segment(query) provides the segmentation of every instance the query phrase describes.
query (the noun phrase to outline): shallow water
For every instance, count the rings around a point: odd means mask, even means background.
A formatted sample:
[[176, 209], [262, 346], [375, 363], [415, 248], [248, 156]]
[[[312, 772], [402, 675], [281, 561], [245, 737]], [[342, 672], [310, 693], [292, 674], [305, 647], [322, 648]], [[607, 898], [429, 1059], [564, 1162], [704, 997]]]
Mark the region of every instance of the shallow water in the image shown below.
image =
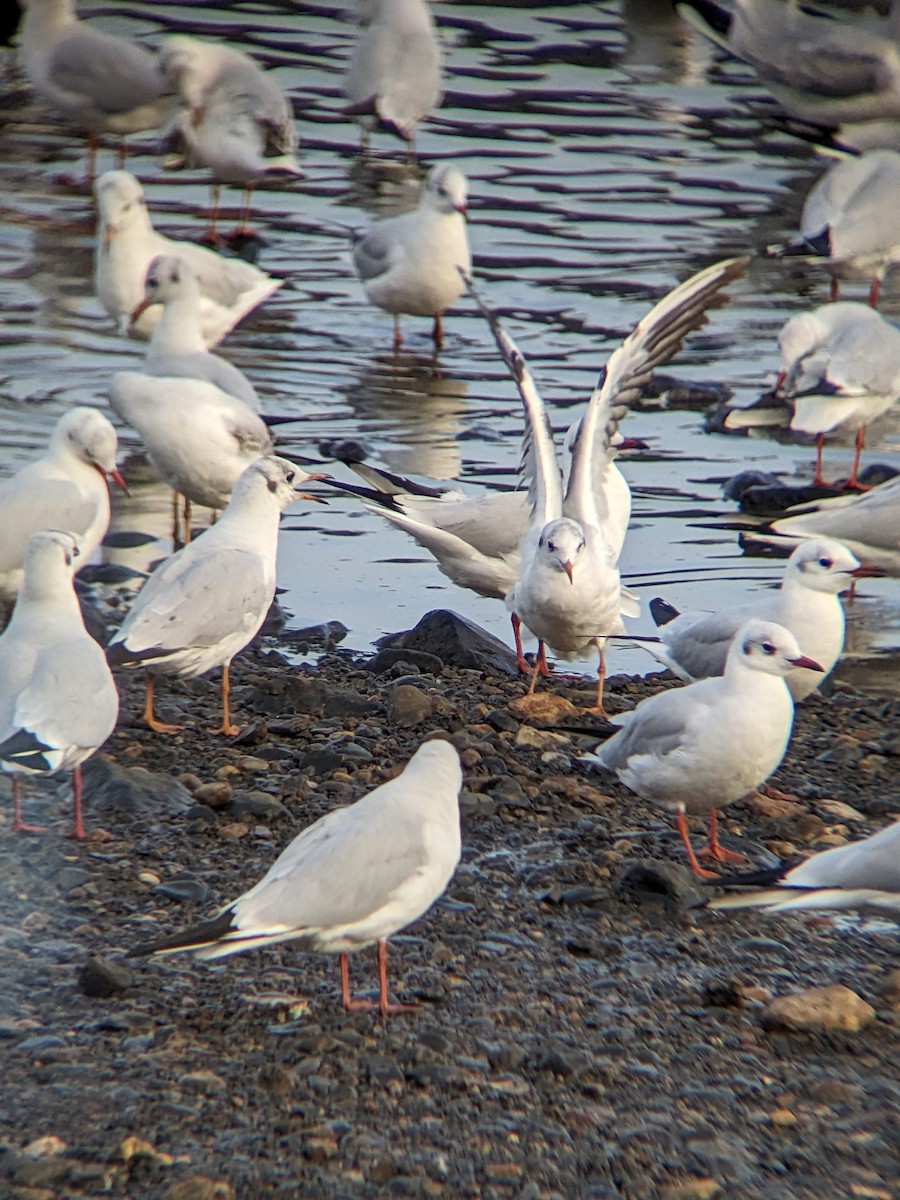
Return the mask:
[[[719, 60], [660, 0], [594, 4], [433, 4], [448, 61], [445, 104], [418, 132], [420, 164], [453, 159], [470, 178], [470, 234], [479, 286], [526, 354], [560, 432], [590, 393], [600, 367], [625, 333], [669, 288], [709, 262], [791, 237], [805, 193], [822, 169], [812, 151], [770, 122], [771, 108], [748, 70]], [[259, 189], [254, 200], [262, 266], [288, 283], [219, 348], [255, 381], [267, 411], [299, 417], [279, 435], [286, 451], [316, 458], [320, 439], [354, 437], [388, 468], [491, 488], [513, 483], [521, 430], [519, 399], [471, 302], [463, 299], [448, 318], [445, 348], [434, 354], [427, 322], [407, 319], [403, 352], [391, 352], [391, 319], [368, 304], [348, 265], [347, 229], [415, 201], [418, 178], [388, 135], [374, 135], [374, 158], [361, 162], [357, 129], [340, 115], [341, 72], [355, 33], [346, 4], [321, 3], [95, 4], [81, 10], [108, 30], [137, 34], [152, 46], [162, 31], [228, 36], [272, 65], [294, 101], [306, 179]], [[93, 217], [87, 197], [59, 188], [55, 177], [82, 169], [83, 144], [34, 103], [7, 60], [3, 65], [6, 122], [0, 130], [0, 471], [9, 472], [36, 451], [65, 406], [104, 403], [109, 375], [140, 360], [143, 345], [120, 338], [91, 292]], [[735, 531], [721, 526], [736, 510], [721, 494], [720, 481], [749, 466], [809, 478], [814, 454], [808, 446], [704, 434], [701, 411], [662, 411], [629, 415], [623, 430], [651, 446], [623, 464], [635, 496], [633, 523], [621, 558], [624, 579], [646, 599], [661, 593], [682, 608], [735, 604], [779, 577], [779, 563], [743, 555]], [[510, 640], [504, 607], [453, 587], [415, 544], [349, 499], [333, 497], [327, 507], [300, 508], [286, 518], [278, 574], [297, 626], [339, 619], [349, 628], [347, 644], [363, 650], [383, 632], [410, 627], [429, 608], [452, 607]], [[668, 370], [684, 380], [727, 383], [742, 404], [754, 399], [777, 367], [776, 332], [788, 315], [827, 300], [827, 278], [813, 266], [755, 258], [731, 297]], [[882, 690], [896, 687], [900, 583], [869, 580], [851, 611], [845, 676]], [[158, 227], [176, 237], [200, 237], [208, 189], [202, 172], [161, 173], [152, 133], [133, 139], [128, 167], [141, 178]], [[166, 490], [145, 485], [124, 506], [118, 499], [113, 527], [164, 537], [170, 512]], [[645, 650], [618, 642], [609, 658], [612, 670], [643, 671], [655, 665]], [[149, 540], [106, 556], [144, 568], [166, 544]], [[900, 467], [900, 441], [894, 428], [867, 455]], [[826, 451], [827, 469], [838, 472], [850, 463], [846, 446]], [[635, 632], [653, 632], [649, 613], [628, 626]], [[124, 449], [137, 450], [136, 438], [124, 429]], [[894, 316], [900, 303], [895, 294], [883, 308]], [[115, 164], [107, 149], [100, 169]]]

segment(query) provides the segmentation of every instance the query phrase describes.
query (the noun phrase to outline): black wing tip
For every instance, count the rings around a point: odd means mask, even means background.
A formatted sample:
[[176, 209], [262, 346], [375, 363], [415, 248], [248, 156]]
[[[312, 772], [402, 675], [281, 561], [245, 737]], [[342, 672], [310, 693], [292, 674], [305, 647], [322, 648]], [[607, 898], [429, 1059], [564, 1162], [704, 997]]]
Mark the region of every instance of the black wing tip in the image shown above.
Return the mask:
[[167, 938], [139, 944], [128, 951], [129, 957], [143, 957], [158, 953], [181, 950], [199, 949], [216, 943], [236, 928], [233, 923], [234, 909], [230, 907], [213, 919]]
[[680, 611], [671, 603], [660, 597], [655, 597], [649, 601], [649, 608], [656, 627], [662, 627], [669, 623], [680, 615]]

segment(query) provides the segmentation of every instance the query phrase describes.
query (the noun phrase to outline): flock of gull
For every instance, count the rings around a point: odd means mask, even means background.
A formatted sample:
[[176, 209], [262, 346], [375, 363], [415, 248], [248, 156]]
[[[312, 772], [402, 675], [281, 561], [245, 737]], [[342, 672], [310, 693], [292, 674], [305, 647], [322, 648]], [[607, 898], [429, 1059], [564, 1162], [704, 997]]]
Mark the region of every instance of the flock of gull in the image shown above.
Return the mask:
[[[271, 172], [302, 176], [291, 106], [270, 74], [237, 48], [179, 35], [166, 38], [157, 55], [78, 19], [73, 0], [27, 0], [19, 39], [20, 63], [39, 97], [90, 138], [90, 171], [98, 138], [160, 128], [164, 153], [210, 172], [214, 193], [206, 246], [171, 239], [155, 231], [139, 180], [121, 168], [96, 178], [95, 293], [123, 331], [149, 341], [141, 369], [117, 372], [108, 385], [112, 413], [138, 433], [155, 472], [171, 487], [184, 517], [184, 542], [148, 576], [104, 653], [85, 629], [74, 587], [75, 570], [100, 546], [110, 519], [108, 480], [121, 487], [115, 426], [97, 408], [73, 408], [59, 420], [45, 454], [0, 484], [0, 596], [15, 607], [0, 640], [0, 764], [13, 778], [14, 830], [23, 830], [20, 776], [73, 770], [76, 837], [84, 837], [79, 766], [108, 740], [118, 721], [118, 691], [110, 666], [146, 671], [144, 722], [160, 735], [177, 730], [154, 716], [157, 675], [197, 676], [222, 666], [222, 735], [237, 733], [229, 707], [229, 663], [259, 632], [274, 597], [280, 514], [313, 482], [339, 486], [281, 456], [251, 381], [213, 349], [241, 319], [281, 285], [256, 266], [215, 249], [219, 185], [242, 187], [240, 233], [248, 231], [254, 184]], [[880, 147], [833, 164], [807, 199], [798, 243], [779, 252], [823, 253], [834, 278], [833, 303], [790, 319], [781, 334], [782, 367], [774, 390], [794, 429], [817, 436], [816, 483], [821, 482], [823, 441], [832, 430], [849, 427], [857, 438], [848, 494], [813, 504], [772, 526], [796, 542], [779, 589], [725, 612], [680, 614], [661, 599], [651, 604], [660, 639], [647, 647], [683, 681], [612, 720], [621, 727], [583, 763], [615, 774], [636, 794], [674, 813], [692, 871], [709, 878], [698, 857], [733, 861], [717, 838], [716, 811], [764, 784], [786, 754], [796, 703], [814, 691], [839, 659], [845, 632], [840, 593], [877, 570], [868, 553], [897, 549], [898, 481], [855, 492], [865, 429], [900, 396], [900, 334], [873, 308], [900, 254], [900, 208], [883, 198], [900, 176], [900, 153]], [[455, 584], [506, 602], [529, 692], [550, 672], [546, 650], [569, 659], [597, 650], [596, 714], [604, 718], [604, 646], [640, 608], [618, 572], [632, 498], [615, 456], [626, 443], [618, 426], [656, 369], [673, 357], [745, 268], [745, 258], [714, 263], [661, 298], [614, 353], [558, 456], [548, 415], [526, 361], [473, 280], [465, 219], [468, 182], [452, 163], [430, 171], [415, 210], [379, 221], [353, 243], [352, 262], [370, 301], [394, 318], [394, 346], [401, 345], [401, 316], [430, 317], [436, 348], [442, 344], [444, 312], [469, 288], [522, 400], [522, 490], [479, 497], [427, 488], [357, 463], [364, 486], [345, 486], [428, 549]], [[459, 858], [460, 759], [448, 741], [427, 740], [395, 779], [302, 831], [259, 883], [201, 927], [147, 948], [157, 954], [186, 948], [211, 958], [281, 941], [341, 955], [342, 1003], [351, 1009], [346, 954], [377, 943], [380, 1011], [389, 1013], [385, 940], [424, 912], [445, 889]], [[389, 130], [414, 147], [416, 127], [440, 101], [440, 46], [426, 0], [368, 0], [345, 80], [346, 109], [365, 130]], [[723, 906], [895, 908], [900, 894], [900, 823], [863, 842], [831, 850], [771, 879], [764, 891], [745, 887], [714, 902]], [[786, 41], [770, 34], [778, 14], [847, 32], [847, 22], [770, 0], [740, 0], [733, 13], [697, 0], [709, 32], [759, 69]], [[809, 93], [795, 56], [772, 67], [773, 91], [809, 122]], [[837, 280], [862, 274], [871, 280], [870, 305], [837, 300]], [[710, 845], [695, 852], [684, 814], [710, 814]], [[215, 524], [191, 538], [191, 504], [219, 511]], [[531, 663], [522, 650], [522, 627], [539, 641]], [[883, 20], [894, 59], [894, 11]], [[826, 117], [846, 134], [838, 105]], [[847, 123], [865, 108], [847, 104]]]

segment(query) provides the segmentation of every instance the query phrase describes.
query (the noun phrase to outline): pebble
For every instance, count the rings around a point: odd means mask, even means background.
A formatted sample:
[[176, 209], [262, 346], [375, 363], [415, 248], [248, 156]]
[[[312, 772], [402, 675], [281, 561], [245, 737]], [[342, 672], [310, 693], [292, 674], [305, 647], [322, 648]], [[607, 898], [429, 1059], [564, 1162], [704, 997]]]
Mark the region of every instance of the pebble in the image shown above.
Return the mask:
[[238, 758], [236, 764], [239, 770], [245, 774], [251, 774], [266, 773], [269, 769], [270, 763], [266, 760], [257, 756], [247, 755]]
[[766, 1006], [760, 1017], [763, 1028], [771, 1032], [813, 1032], [828, 1031], [857, 1032], [869, 1024], [875, 1016], [875, 1009], [849, 988], [840, 984], [808, 989], [804, 991], [776, 997]]
[[214, 1180], [207, 1177], [197, 1175], [171, 1185], [162, 1195], [162, 1200], [236, 1200], [234, 1189], [225, 1180]]
[[564, 735], [548, 730], [539, 730], [530, 726], [524, 725], [519, 727], [515, 740], [515, 745], [529, 747], [542, 750], [571, 744], [569, 738]]
[[77, 987], [84, 995], [100, 998], [105, 998], [125, 991], [133, 982], [132, 972], [124, 965], [116, 964], [101, 956], [90, 956], [77, 975]]
[[179, 1086], [188, 1091], [196, 1092], [207, 1095], [214, 1095], [226, 1093], [228, 1086], [224, 1078], [209, 1070], [203, 1070], [185, 1074], [179, 1077], [177, 1081]]
[[243, 819], [249, 817], [269, 820], [289, 817], [288, 810], [282, 803], [269, 793], [257, 790], [246, 793], [236, 792], [233, 801], [233, 808], [237, 816]]
[[68, 1148], [67, 1143], [57, 1136], [52, 1134], [48, 1134], [40, 1137], [27, 1144], [20, 1152], [21, 1156], [28, 1159], [36, 1159], [59, 1156]]
[[712, 1200], [722, 1191], [718, 1181], [708, 1177], [690, 1179], [664, 1186], [660, 1193], [660, 1200]]
[[885, 1010], [893, 1012], [900, 1012], [900, 968], [893, 968], [887, 974], [877, 989], [877, 994], [879, 998], [879, 1007]]
[[202, 784], [192, 790], [194, 800], [199, 804], [203, 804], [214, 810], [222, 809], [232, 802], [233, 790], [228, 781], [220, 780]]
[[391, 688], [388, 694], [388, 713], [390, 721], [402, 728], [411, 727], [420, 724], [429, 718], [433, 712], [432, 700], [422, 689], [411, 684], [402, 684]]

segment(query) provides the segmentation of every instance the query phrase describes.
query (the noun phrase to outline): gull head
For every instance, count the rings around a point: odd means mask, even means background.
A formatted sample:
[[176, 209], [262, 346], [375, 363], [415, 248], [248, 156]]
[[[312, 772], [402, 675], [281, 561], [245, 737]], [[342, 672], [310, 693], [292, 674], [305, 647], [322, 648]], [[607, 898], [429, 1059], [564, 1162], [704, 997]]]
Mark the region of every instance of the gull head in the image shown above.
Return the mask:
[[45, 529], [34, 533], [28, 541], [24, 562], [25, 577], [23, 590], [31, 599], [44, 598], [52, 599], [59, 594], [62, 579], [72, 580], [80, 551], [75, 536], [67, 531]]
[[159, 70], [164, 79], [176, 87], [180, 87], [181, 83], [201, 70], [205, 60], [210, 57], [203, 43], [195, 39], [177, 35], [166, 38], [159, 53]]
[[729, 652], [725, 670], [726, 675], [733, 674], [735, 670], [748, 669], [783, 677], [793, 670], [799, 668], [822, 672], [823, 668], [818, 662], [802, 654], [799, 644], [791, 632], [779, 624], [752, 618], [737, 631]]
[[118, 447], [116, 429], [100, 410], [80, 405], [66, 413], [57, 423], [51, 441], [51, 447], [58, 452], [70, 455], [93, 467], [105, 477], [110, 477], [118, 486], [127, 491], [125, 483], [117, 468], [115, 458]]
[[96, 201], [100, 217], [104, 243], [108, 245], [114, 234], [136, 219], [145, 220], [144, 190], [138, 180], [129, 172], [122, 170], [106, 171], [96, 181], [94, 187]]
[[300, 499], [322, 502], [319, 498], [300, 491], [300, 486], [308, 482], [322, 480], [326, 476], [319, 474], [309, 474], [289, 460], [273, 455], [259, 457], [245, 469], [235, 484], [232, 495], [232, 503], [246, 496], [267, 496], [272, 498], [281, 510]]
[[547, 524], [542, 531], [538, 543], [536, 557], [541, 564], [553, 571], [564, 573], [572, 584], [574, 568], [585, 549], [585, 538], [583, 529], [577, 522], [568, 518], [560, 518]]
[[884, 574], [877, 568], [860, 564], [857, 558], [841, 543], [831, 539], [820, 538], [802, 543], [792, 553], [785, 570], [785, 583], [795, 582], [810, 590], [831, 594], [837, 594], [849, 586], [853, 579]]
[[163, 305], [182, 296], [189, 296], [199, 305], [200, 292], [193, 269], [185, 261], [174, 255], [162, 255], [153, 259], [149, 265], [145, 279], [145, 295], [131, 314], [131, 320], [133, 324], [148, 307], [158, 303]]
[[463, 214], [467, 211], [468, 184], [465, 176], [455, 166], [444, 164], [435, 167], [428, 177], [423, 195], [423, 203], [432, 208], [445, 213], [457, 212]]

